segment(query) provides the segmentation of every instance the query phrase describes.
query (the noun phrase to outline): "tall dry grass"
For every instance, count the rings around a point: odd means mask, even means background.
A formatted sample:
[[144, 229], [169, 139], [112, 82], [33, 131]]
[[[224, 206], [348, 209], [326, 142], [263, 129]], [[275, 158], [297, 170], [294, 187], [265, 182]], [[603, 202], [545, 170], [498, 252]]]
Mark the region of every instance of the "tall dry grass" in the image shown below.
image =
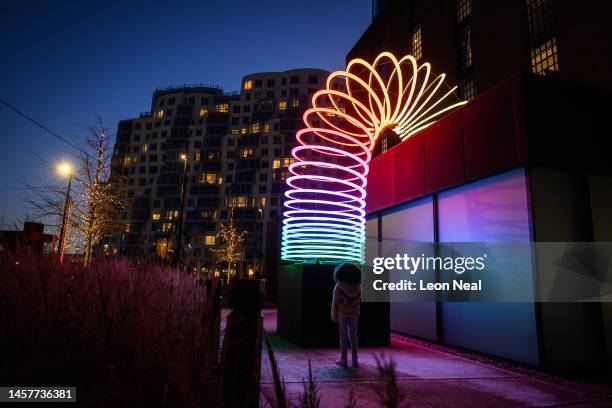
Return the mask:
[[60, 264], [52, 257], [30, 256], [16, 260], [5, 257], [0, 260], [0, 385], [76, 386], [80, 406], [218, 406], [218, 371], [219, 311], [206, 296], [204, 288], [196, 284], [192, 277], [178, 271], [151, 265], [112, 260], [96, 262], [87, 269], [79, 263]]

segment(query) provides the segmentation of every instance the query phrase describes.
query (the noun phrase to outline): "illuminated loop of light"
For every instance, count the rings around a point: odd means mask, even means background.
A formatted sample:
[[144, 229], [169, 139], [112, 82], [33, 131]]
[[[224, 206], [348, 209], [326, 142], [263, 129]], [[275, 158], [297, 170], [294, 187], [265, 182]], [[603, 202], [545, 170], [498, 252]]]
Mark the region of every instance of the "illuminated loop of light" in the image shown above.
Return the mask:
[[315, 93], [312, 98], [312, 107], [305, 112], [303, 118], [306, 127], [295, 134], [299, 145], [291, 151], [296, 161], [287, 168], [291, 175], [286, 181], [288, 188], [286, 192], [281, 257], [286, 261], [353, 262], [362, 263], [364, 259], [366, 190], [368, 167], [376, 141], [387, 129], [391, 129], [402, 140], [433, 124], [440, 115], [466, 102], [451, 103], [449, 98], [457, 88], [443, 89], [445, 74], [434, 76], [429, 63], [418, 65], [414, 57], [407, 55], [398, 61], [393, 54], [384, 51], [371, 64], [360, 58], [349, 62], [345, 71], [334, 71], [327, 79], [326, 88]]

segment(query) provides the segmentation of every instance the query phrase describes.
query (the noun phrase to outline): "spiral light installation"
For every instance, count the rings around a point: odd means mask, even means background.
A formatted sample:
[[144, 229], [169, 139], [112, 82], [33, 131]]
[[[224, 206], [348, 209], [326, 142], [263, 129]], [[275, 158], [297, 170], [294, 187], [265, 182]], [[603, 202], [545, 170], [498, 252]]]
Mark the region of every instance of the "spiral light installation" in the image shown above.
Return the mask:
[[306, 127], [295, 133], [298, 144], [291, 152], [295, 162], [288, 167], [290, 175], [286, 180], [287, 186], [282, 236], [281, 258], [288, 261], [303, 262], [351, 262], [362, 263], [364, 259], [366, 190], [369, 165], [376, 142], [386, 131], [391, 130], [402, 140], [433, 124], [440, 115], [465, 103], [456, 101], [455, 88], [443, 88], [445, 74], [433, 76], [429, 62], [419, 65], [413, 56], [407, 55], [398, 60], [392, 53], [382, 52], [371, 64], [362, 59], [352, 59], [344, 71], [333, 72], [327, 79], [326, 88], [313, 94], [311, 108], [305, 111], [303, 120]]

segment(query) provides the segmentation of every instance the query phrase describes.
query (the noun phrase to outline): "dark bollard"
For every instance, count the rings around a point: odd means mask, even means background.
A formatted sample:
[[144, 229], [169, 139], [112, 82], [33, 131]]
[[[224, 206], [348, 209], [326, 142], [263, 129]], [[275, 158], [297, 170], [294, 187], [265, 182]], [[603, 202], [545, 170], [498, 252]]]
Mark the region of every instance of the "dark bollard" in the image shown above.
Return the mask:
[[265, 290], [265, 280], [248, 279], [235, 279], [230, 284], [228, 292], [228, 302], [232, 310], [228, 316], [222, 350], [222, 389], [224, 405], [228, 407], [259, 407], [261, 358], [261, 353], [263, 330], [263, 318], [261, 314], [261, 306]]

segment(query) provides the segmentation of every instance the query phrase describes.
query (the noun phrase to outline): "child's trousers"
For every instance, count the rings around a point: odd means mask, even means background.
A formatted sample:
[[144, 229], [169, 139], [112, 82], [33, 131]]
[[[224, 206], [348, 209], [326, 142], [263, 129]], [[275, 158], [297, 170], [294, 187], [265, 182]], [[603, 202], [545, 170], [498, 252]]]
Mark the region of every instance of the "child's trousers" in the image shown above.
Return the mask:
[[353, 316], [355, 317], [339, 315], [338, 317], [339, 325], [340, 339], [341, 357], [342, 361], [347, 361], [347, 353], [348, 341], [350, 340], [352, 355], [352, 361], [353, 365], [358, 365], [358, 343], [357, 336], [358, 316]]

